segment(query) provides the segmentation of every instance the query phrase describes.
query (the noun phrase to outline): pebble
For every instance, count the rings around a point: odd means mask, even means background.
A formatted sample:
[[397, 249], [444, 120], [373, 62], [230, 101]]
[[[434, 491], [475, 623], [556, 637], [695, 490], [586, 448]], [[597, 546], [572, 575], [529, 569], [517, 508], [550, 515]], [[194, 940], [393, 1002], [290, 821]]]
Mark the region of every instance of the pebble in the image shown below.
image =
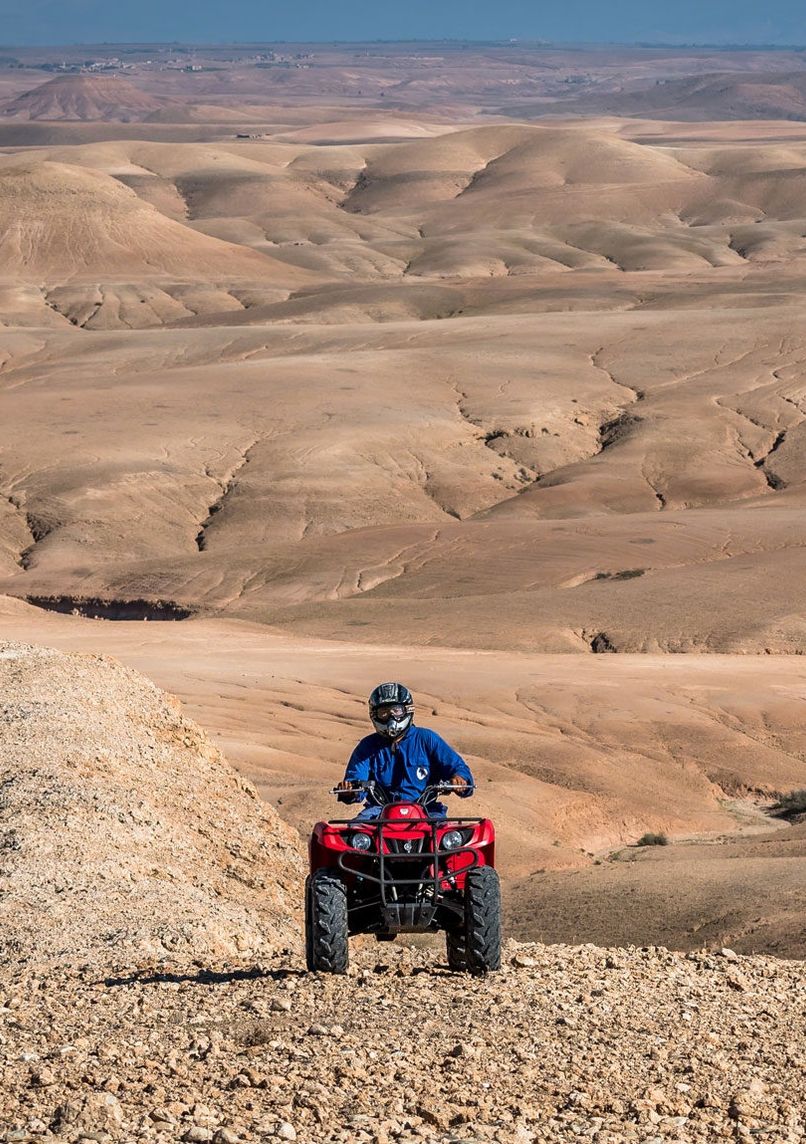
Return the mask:
[[149, 1115], [152, 1120], [156, 1122], [171, 1123], [175, 1122], [175, 1118], [170, 1111], [162, 1107], [151, 1109]]

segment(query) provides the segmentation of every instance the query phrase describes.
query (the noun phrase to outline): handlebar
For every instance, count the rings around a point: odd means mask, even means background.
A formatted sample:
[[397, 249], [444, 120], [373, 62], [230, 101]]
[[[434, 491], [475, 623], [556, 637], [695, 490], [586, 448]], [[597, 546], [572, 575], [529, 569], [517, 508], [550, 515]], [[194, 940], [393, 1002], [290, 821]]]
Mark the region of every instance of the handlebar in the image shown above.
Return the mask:
[[[357, 784], [347, 789], [332, 788], [329, 793], [336, 796], [342, 802], [352, 801], [354, 796], [363, 792], [368, 793], [378, 805], [385, 806], [401, 800], [393, 798], [390, 793], [378, 783], [368, 779], [365, 783]], [[464, 792], [471, 793], [475, 791], [475, 785], [460, 786], [444, 783], [439, 783], [427, 786], [420, 796], [415, 800], [415, 804], [426, 805], [440, 794], [447, 794]]]

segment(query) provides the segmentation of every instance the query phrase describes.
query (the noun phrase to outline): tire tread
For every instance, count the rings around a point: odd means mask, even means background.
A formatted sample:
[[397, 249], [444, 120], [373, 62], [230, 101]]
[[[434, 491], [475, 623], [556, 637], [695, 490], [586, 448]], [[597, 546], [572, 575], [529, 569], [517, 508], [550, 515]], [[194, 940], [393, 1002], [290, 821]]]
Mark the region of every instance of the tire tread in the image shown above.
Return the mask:
[[346, 887], [338, 875], [328, 870], [316, 870], [309, 880], [306, 895], [306, 961], [310, 971], [342, 974], [347, 971], [349, 959], [348, 920]]
[[497, 872], [492, 866], [483, 866], [472, 869], [467, 875], [465, 891], [465, 925], [467, 970], [475, 974], [483, 974], [500, 968], [501, 953], [500, 884]]

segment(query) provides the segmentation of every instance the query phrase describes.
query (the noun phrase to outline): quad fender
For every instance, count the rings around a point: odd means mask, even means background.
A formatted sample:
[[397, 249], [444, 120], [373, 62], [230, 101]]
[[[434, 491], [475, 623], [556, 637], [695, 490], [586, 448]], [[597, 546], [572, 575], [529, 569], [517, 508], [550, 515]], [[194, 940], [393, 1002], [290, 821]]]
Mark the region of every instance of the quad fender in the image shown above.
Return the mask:
[[[309, 860], [310, 872], [314, 873], [317, 869], [339, 869], [339, 856], [348, 852], [355, 853], [347, 842], [347, 835], [353, 831], [348, 831], [343, 827], [332, 826], [326, 822], [319, 822], [314, 827], [309, 844]], [[356, 824], [356, 830], [362, 830], [362, 824]]]

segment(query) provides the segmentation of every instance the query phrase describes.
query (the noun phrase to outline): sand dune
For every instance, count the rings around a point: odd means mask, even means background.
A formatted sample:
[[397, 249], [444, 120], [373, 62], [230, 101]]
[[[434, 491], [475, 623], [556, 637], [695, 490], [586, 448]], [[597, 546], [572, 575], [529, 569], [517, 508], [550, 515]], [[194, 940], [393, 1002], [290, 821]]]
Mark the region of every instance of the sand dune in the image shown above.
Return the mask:
[[[802, 1136], [800, 962], [804, 955], [806, 823], [776, 809], [781, 796], [806, 789], [806, 335], [806, 128], [797, 122], [804, 100], [804, 60], [797, 52], [452, 43], [18, 48], [0, 60], [0, 621], [2, 683], [3, 1038], [8, 1067], [0, 1111], [8, 1139], [171, 1137], [203, 1141], [413, 1139], [665, 1141]], [[503, 970], [482, 982], [449, 974], [428, 936], [385, 945], [357, 938], [347, 994], [301, 969], [299, 859], [312, 822], [337, 809], [329, 791], [368, 726], [366, 695], [388, 677], [414, 689], [418, 722], [442, 733], [470, 762], [478, 787], [463, 811], [495, 819], [507, 935], [551, 945], [505, 945]], [[42, 85], [43, 68], [73, 71]]]
[[[430, 139], [382, 145], [364, 143], [310, 146], [260, 142], [210, 150], [128, 147], [128, 162], [157, 174], [198, 229], [261, 249], [330, 277], [347, 273], [372, 278], [406, 275], [464, 279], [582, 268], [682, 271], [732, 267], [796, 256], [802, 247], [795, 220], [806, 215], [806, 204], [795, 173], [804, 167], [805, 153], [799, 146], [758, 148], [675, 150], [638, 143], [584, 124], [559, 127], [494, 126], [457, 131]], [[130, 185], [160, 206], [152, 190], [157, 180], [142, 177]], [[509, 207], [504, 218], [498, 208], [503, 195]], [[89, 152], [86, 161], [97, 164], [99, 152]]]

